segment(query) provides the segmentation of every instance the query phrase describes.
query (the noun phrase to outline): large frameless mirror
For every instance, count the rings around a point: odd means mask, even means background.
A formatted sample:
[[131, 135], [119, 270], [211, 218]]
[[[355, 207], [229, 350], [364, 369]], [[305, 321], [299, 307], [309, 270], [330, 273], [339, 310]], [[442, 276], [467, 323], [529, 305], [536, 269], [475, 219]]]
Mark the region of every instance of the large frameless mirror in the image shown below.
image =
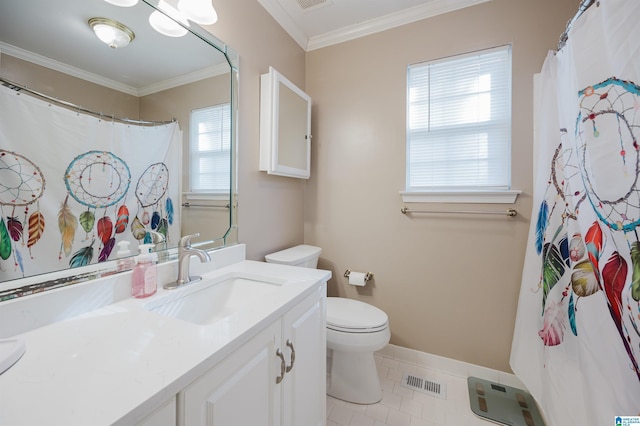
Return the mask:
[[[104, 0], [23, 0], [0, 3], [0, 99], [3, 111], [0, 120], [0, 301], [112, 272], [121, 241], [129, 241], [132, 254], [137, 254], [137, 244], [154, 243], [161, 260], [171, 258], [181, 235], [200, 234], [193, 242], [207, 249], [237, 243], [235, 197], [235, 126], [237, 106], [237, 53], [192, 21], [169, 19], [175, 6], [164, 0], [144, 0], [131, 7], [120, 7]], [[124, 25], [131, 31], [123, 47], [111, 47], [99, 40], [90, 25], [104, 19]], [[149, 22], [154, 13], [184, 35], [162, 35]]]

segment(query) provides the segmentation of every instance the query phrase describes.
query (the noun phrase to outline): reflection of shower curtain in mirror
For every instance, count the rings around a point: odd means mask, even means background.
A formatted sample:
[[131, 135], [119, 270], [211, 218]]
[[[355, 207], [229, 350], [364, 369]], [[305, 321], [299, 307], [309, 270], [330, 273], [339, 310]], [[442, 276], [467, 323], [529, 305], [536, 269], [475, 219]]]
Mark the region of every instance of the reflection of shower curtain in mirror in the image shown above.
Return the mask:
[[[115, 259], [117, 242], [125, 240], [135, 243], [150, 241], [153, 231], [165, 235], [169, 243], [176, 243], [180, 234], [179, 209], [174, 209], [174, 201], [179, 201], [179, 191], [181, 152], [181, 132], [177, 123], [149, 127], [120, 123], [79, 113], [0, 86], [0, 281]], [[132, 253], [136, 253], [137, 244], [131, 244]]]
[[640, 2], [627, 0], [599, 0], [572, 24], [567, 44], [557, 54], [549, 53], [537, 85], [535, 168], [533, 211], [511, 354], [511, 366], [538, 401], [550, 425], [615, 425], [614, 416], [637, 416], [640, 412], [640, 234], [640, 145]]

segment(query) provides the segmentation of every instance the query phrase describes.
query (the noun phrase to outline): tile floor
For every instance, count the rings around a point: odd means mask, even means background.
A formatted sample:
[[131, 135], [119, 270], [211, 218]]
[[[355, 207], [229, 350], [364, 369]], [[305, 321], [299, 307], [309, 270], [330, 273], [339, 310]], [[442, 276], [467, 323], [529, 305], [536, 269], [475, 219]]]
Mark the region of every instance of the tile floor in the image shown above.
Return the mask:
[[[349, 403], [327, 396], [327, 426], [486, 426], [496, 424], [478, 418], [470, 409], [466, 378], [421, 367], [415, 365], [376, 355], [376, 361], [383, 391], [383, 397], [379, 403], [371, 405], [362, 405]], [[404, 373], [409, 373], [446, 385], [446, 400], [406, 388], [400, 385]]]

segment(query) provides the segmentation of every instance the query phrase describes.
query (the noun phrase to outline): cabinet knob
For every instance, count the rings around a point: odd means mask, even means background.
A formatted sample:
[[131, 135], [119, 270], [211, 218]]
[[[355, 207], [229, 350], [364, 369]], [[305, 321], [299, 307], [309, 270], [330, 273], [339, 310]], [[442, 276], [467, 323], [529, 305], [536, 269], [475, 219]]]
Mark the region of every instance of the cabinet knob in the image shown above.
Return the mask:
[[280, 384], [284, 378], [286, 369], [286, 364], [283, 353], [280, 349], [276, 349], [276, 356], [280, 358], [281, 362], [280, 363], [280, 374], [276, 379], [276, 384]]
[[291, 342], [288, 338], [285, 345], [291, 349], [291, 354], [290, 361], [291, 361], [290, 365], [286, 367], [286, 371], [287, 373], [291, 371], [293, 368], [295, 361], [295, 350], [292, 342]]

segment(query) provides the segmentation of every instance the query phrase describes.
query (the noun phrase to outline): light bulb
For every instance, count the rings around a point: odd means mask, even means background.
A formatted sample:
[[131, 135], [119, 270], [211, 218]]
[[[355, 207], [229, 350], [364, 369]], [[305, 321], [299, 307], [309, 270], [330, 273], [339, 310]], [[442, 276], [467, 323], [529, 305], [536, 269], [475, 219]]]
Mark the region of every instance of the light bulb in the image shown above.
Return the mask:
[[114, 5], [124, 7], [128, 7], [135, 6], [138, 2], [138, 0], [104, 0], [107, 2]]
[[217, 14], [212, 5], [211, 0], [180, 0], [178, 3], [178, 10], [188, 19], [199, 24], [206, 25], [214, 24], [217, 20]]
[[150, 25], [157, 31], [164, 35], [171, 37], [181, 37], [187, 34], [187, 30], [176, 22], [175, 21], [179, 21], [188, 27], [188, 24], [182, 16], [180, 12], [163, 0], [160, 0], [158, 7], [172, 18], [157, 10], [151, 13], [149, 20]]

